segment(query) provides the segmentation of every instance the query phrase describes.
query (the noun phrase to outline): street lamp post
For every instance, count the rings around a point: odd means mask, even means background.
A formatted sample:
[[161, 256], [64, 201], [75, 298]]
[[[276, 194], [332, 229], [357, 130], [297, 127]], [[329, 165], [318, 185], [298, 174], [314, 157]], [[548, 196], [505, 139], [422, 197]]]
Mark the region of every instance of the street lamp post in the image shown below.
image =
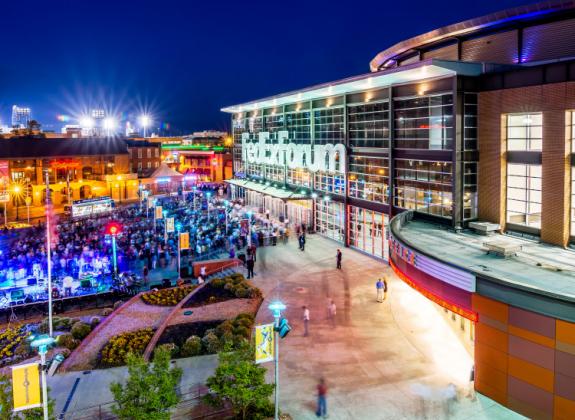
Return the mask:
[[167, 210], [163, 210], [164, 231], [164, 245], [167, 245], [167, 218], [168, 212]]
[[312, 227], [314, 233], [316, 230], [316, 206], [317, 192], [316, 194], [315, 192], [311, 194], [312, 200]]
[[113, 269], [114, 275], [116, 278], [118, 273], [117, 260], [117, 251], [116, 238], [118, 234], [120, 234], [122, 229], [120, 224], [116, 222], [110, 222], [106, 227], [106, 233], [112, 237], [112, 242], [113, 264]]
[[286, 309], [286, 305], [280, 301], [276, 301], [271, 303], [268, 307], [272, 312], [274, 317], [275, 323], [275, 331], [274, 335], [275, 347], [275, 401], [275, 412], [274, 419], [277, 420], [279, 419], [279, 327], [281, 315], [281, 312]]
[[30, 344], [34, 348], [38, 348], [38, 352], [40, 356], [41, 360], [41, 374], [42, 394], [42, 398], [43, 416], [44, 420], [49, 420], [48, 403], [48, 392], [47, 388], [46, 367], [46, 356], [49, 346], [53, 345], [55, 341], [51, 336], [41, 335], [41, 336], [33, 338]]
[[206, 192], [207, 210], [208, 223], [209, 223], [210, 215], [210, 198], [211, 194], [210, 192]]
[[175, 226], [177, 233], [177, 260], [178, 278], [182, 277], [181, 276], [181, 258], [180, 239], [180, 234], [182, 227], [182, 225], [179, 221]]
[[225, 226], [225, 235], [227, 238], [228, 226], [228, 204], [230, 204], [226, 199], [224, 202]]
[[46, 202], [45, 206], [46, 226], [46, 239], [47, 261], [47, 276], [48, 296], [49, 336], [53, 338], [52, 299], [52, 271], [51, 248], [51, 212], [51, 200], [49, 184], [49, 171], [46, 171]]

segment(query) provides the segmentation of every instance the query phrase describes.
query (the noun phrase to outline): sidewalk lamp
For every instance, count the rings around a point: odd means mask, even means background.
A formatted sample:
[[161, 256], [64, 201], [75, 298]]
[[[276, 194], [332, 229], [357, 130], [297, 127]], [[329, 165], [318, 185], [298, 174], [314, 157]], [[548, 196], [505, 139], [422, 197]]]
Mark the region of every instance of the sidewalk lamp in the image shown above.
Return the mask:
[[15, 185], [13, 188], [13, 192], [16, 205], [16, 219], [18, 222], [19, 218], [19, 209], [20, 195], [22, 190], [21, 189], [20, 185]]
[[167, 210], [163, 210], [162, 213], [163, 213], [164, 229], [164, 243], [166, 246], [167, 242], [167, 218], [168, 212]]
[[210, 212], [210, 198], [211, 194], [210, 192], [206, 192], [207, 211], [208, 222], [209, 224]]
[[180, 233], [183, 227], [181, 222], [176, 222], [175, 227], [177, 234], [177, 253], [178, 257], [177, 260], [178, 278], [182, 277], [181, 276], [181, 255], [180, 242], [181, 238], [180, 237]]
[[106, 227], [105, 233], [111, 236], [112, 238], [113, 263], [114, 274], [116, 277], [118, 273], [117, 264], [117, 256], [116, 237], [120, 234], [122, 230], [122, 226], [117, 222], [110, 222]]
[[46, 355], [48, 351], [48, 348], [52, 346], [55, 342], [53, 338], [48, 335], [41, 335], [37, 336], [32, 336], [28, 339], [32, 340], [30, 344], [32, 348], [37, 348], [41, 359], [41, 374], [42, 392], [42, 396], [43, 416], [44, 420], [48, 420], [49, 416], [48, 409], [48, 394], [47, 390], [46, 369]]
[[273, 301], [268, 307], [272, 312], [275, 322], [275, 339], [274, 337], [275, 345], [275, 414], [274, 419], [279, 420], [279, 338], [285, 338], [291, 329], [286, 319], [281, 318], [281, 312], [286, 309], [286, 305], [280, 301]]
[[315, 192], [311, 194], [312, 200], [312, 229], [314, 233], [316, 229], [316, 201], [318, 196]]
[[224, 203], [225, 224], [225, 236], [227, 236], [228, 226], [228, 208], [229, 204], [230, 204], [228, 200], [225, 200]]
[[251, 221], [252, 213], [251, 211], [247, 211], [246, 214], [248, 221], [248, 226], [247, 245], [250, 246], [251, 246], [251, 239], [252, 241], [251, 234]]

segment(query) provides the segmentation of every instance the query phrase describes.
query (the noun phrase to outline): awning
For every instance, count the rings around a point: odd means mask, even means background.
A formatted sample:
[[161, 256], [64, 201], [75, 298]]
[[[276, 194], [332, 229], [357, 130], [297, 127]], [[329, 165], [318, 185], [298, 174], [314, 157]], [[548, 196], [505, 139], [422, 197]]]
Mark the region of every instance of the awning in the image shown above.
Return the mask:
[[246, 180], [235, 179], [232, 179], [224, 181], [229, 184], [241, 187], [257, 192], [277, 198], [287, 200], [291, 200], [312, 199], [306, 194], [300, 193], [302, 192], [292, 191], [288, 189], [280, 188], [252, 181]]

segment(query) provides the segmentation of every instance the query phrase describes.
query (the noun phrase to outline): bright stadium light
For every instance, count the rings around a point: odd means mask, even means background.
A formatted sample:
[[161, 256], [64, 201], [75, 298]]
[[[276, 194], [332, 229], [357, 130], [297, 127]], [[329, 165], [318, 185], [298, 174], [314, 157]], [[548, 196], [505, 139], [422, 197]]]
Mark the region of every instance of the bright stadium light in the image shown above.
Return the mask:
[[89, 129], [94, 127], [95, 124], [94, 119], [88, 116], [83, 116], [79, 118], [79, 125], [83, 128]]
[[144, 114], [140, 116], [139, 120], [144, 132], [144, 136], [145, 138], [147, 133], [147, 129], [151, 124], [151, 119], [149, 115]]
[[110, 136], [112, 131], [116, 129], [117, 125], [117, 121], [112, 117], [108, 117], [103, 120], [103, 127], [106, 131], [106, 136]]

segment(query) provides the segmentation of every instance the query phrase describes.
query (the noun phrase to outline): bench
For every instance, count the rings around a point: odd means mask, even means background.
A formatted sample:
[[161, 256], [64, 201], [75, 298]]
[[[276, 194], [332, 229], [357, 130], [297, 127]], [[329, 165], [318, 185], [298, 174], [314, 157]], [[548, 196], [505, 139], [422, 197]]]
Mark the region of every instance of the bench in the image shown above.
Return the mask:
[[510, 256], [516, 256], [518, 252], [522, 250], [522, 245], [518, 244], [501, 240], [495, 240], [497, 241], [484, 242], [483, 246], [488, 255], [492, 253], [496, 255], [502, 256], [506, 258]]

